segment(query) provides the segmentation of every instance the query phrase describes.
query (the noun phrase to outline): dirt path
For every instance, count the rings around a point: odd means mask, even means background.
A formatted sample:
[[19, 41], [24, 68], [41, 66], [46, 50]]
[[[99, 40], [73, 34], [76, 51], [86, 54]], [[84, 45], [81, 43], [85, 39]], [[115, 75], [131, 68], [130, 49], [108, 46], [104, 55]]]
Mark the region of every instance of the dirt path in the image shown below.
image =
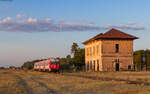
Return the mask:
[[37, 78], [35, 76], [33, 77], [34, 76], [30, 77], [30, 81], [31, 80], [37, 83], [42, 87], [45, 88], [48, 94], [61, 94], [59, 92], [51, 88], [50, 88], [45, 84], [41, 82], [36, 80]]
[[17, 75], [13, 75], [18, 79], [19, 79], [19, 84], [21, 84], [24, 88], [27, 94], [35, 94], [32, 89], [32, 88], [29, 87], [27, 83], [24, 79], [21, 79], [23, 78]]
[[[14, 75], [13, 73], [14, 77], [17, 77], [15, 78], [19, 80], [19, 84], [21, 84], [24, 88], [27, 94], [61, 94], [61, 93], [51, 88], [50, 88], [45, 84], [37, 80], [39, 79], [43, 79], [39, 77], [36, 76], [38, 75], [28, 74], [24, 74], [24, 72], [20, 73], [16, 73], [18, 74], [14, 73]], [[28, 85], [28, 83], [36, 83], [38, 86], [39, 87], [43, 88], [42, 91], [38, 92], [37, 93], [36, 88], [33, 87]], [[33, 88], [35, 89], [32, 89]]]
[[150, 82], [137, 81], [133, 81], [126, 79], [113, 78], [105, 77], [89, 76], [82, 75], [74, 74], [63, 74], [61, 75], [70, 76], [79, 77], [84, 78], [96, 80], [107, 81], [114, 81], [121, 82], [125, 82], [129, 84], [134, 84], [139, 85], [150, 86]]

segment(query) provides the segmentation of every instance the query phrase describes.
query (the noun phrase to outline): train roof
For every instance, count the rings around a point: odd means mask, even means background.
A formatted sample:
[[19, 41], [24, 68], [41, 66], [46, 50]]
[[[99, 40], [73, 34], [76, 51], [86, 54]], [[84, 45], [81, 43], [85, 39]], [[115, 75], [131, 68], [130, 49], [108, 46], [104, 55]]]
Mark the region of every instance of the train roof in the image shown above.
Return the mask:
[[35, 62], [35, 64], [48, 62], [50, 60], [53, 62], [58, 62], [59, 60], [60, 59], [51, 58], [37, 62]]

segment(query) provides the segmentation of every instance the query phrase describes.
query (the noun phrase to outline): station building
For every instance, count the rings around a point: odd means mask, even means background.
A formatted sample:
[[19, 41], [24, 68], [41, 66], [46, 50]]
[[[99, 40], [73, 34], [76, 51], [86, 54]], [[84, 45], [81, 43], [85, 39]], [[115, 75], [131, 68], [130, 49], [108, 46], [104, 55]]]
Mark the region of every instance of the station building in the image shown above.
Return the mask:
[[89, 71], [114, 71], [125, 70], [129, 70], [133, 69], [134, 65], [133, 64], [133, 40], [138, 39], [138, 38], [132, 35], [128, 34], [116, 29], [112, 29], [107, 32], [103, 34], [104, 33], [101, 33], [88, 40], [82, 43], [85, 45], [85, 62], [86, 70]]

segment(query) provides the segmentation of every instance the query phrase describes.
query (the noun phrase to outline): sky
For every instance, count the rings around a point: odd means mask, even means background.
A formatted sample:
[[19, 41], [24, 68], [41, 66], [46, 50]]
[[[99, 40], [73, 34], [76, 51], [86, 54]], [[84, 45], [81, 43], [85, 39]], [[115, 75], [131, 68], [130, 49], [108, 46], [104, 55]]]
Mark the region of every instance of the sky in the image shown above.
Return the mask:
[[1, 42], [0, 49], [0, 66], [5, 66], [5, 67], [13, 65], [14, 66], [21, 66], [24, 62], [39, 59], [50, 57], [64, 57], [70, 53], [71, 46], [73, 42], [77, 42], [80, 47], [84, 47], [83, 42], [96, 35], [100, 33], [107, 32], [109, 29], [114, 28], [118, 29], [122, 31], [133, 35], [139, 37], [139, 39], [134, 41], [134, 50], [145, 49], [150, 49], [150, 43], [149, 45], [150, 36], [149, 38], [150, 32], [150, 21], [149, 16], [150, 18], [150, 11], [149, 13], [150, 8], [149, 3], [150, 5], [150, 0], [0, 0], [0, 44]]

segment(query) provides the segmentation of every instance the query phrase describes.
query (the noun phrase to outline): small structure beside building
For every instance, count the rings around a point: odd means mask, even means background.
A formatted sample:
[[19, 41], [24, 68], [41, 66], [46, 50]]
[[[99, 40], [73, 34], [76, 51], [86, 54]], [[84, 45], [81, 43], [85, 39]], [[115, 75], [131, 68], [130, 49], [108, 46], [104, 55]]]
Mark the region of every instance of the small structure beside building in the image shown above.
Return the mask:
[[103, 34], [104, 33], [101, 33], [88, 40], [82, 43], [85, 45], [85, 60], [86, 70], [101, 71], [114, 71], [125, 70], [129, 70], [133, 69], [134, 65], [133, 64], [133, 40], [138, 38], [132, 35], [128, 34], [116, 29], [112, 29], [107, 32]]

